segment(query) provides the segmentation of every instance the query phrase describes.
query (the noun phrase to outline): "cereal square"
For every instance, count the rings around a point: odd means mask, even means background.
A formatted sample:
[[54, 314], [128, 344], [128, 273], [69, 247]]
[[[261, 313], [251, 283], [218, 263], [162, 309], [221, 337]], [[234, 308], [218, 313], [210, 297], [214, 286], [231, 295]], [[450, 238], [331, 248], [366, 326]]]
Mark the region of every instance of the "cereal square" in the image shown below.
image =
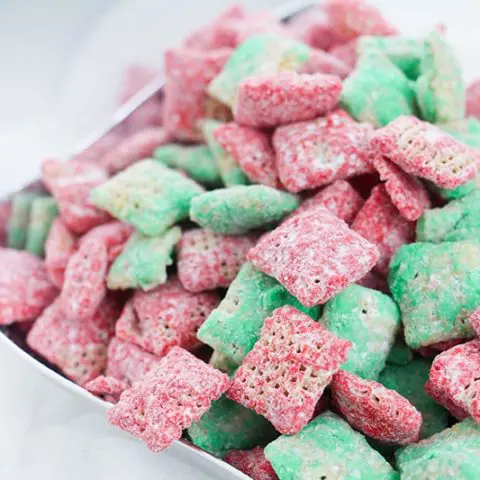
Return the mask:
[[266, 459], [263, 448], [259, 447], [256, 447], [251, 450], [232, 450], [225, 456], [224, 460], [238, 470], [246, 474], [254, 480], [279, 480], [273, 469], [269, 461]]

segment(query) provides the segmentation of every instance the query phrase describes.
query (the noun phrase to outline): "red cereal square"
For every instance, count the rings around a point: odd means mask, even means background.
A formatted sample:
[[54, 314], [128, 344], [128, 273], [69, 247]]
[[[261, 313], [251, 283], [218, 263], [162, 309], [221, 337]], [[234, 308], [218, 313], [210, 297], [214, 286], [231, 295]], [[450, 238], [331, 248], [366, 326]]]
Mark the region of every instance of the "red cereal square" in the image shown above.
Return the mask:
[[96, 226], [106, 222], [109, 218], [108, 214], [94, 206], [90, 201], [90, 193], [93, 188], [105, 182], [108, 178], [107, 172], [101, 166], [85, 161], [72, 161], [64, 162], [53, 159], [48, 159], [42, 163], [42, 180], [47, 189], [51, 192], [58, 204], [61, 217], [71, 231], [78, 234], [83, 233]]
[[297, 210], [295, 210], [294, 214], [305, 211], [310, 208], [322, 205], [346, 223], [350, 225], [364, 204], [364, 200], [361, 196], [347, 181], [339, 180], [326, 187], [312, 197], [305, 200]]
[[334, 56], [343, 62], [350, 70], [349, 74], [355, 68], [357, 60], [357, 47], [358, 39], [354, 39], [346, 43], [338, 45], [334, 47], [330, 50], [330, 54]]
[[299, 73], [314, 74], [320, 73], [323, 74], [335, 75], [343, 79], [347, 76], [350, 70], [346, 64], [337, 57], [329, 53], [319, 49], [312, 48], [310, 51], [309, 57], [307, 61], [300, 70]]
[[420, 180], [405, 172], [399, 167], [380, 155], [372, 159], [373, 165], [378, 172], [381, 180], [385, 182], [385, 189], [391, 200], [402, 216], [408, 220], [413, 221], [417, 220], [423, 213], [427, 209], [431, 207], [428, 191]]
[[273, 136], [273, 144], [276, 155], [277, 169], [281, 181], [287, 190], [294, 193], [328, 184], [336, 180], [344, 179], [374, 171], [368, 160], [371, 153], [368, 143], [372, 129], [369, 125], [357, 123], [343, 111], [336, 110], [325, 117], [312, 121], [295, 123], [277, 128]]
[[174, 347], [165, 357], [140, 380], [129, 389], [123, 392], [118, 403], [107, 412], [109, 422], [139, 438], [154, 452], [159, 452], [167, 448], [176, 440], [181, 439], [182, 431], [201, 418], [209, 409], [212, 401], [217, 400], [228, 387], [229, 383], [228, 376], [211, 367], [179, 347]]
[[184, 233], [177, 247], [177, 268], [179, 278], [184, 288], [191, 292], [200, 292], [220, 288], [227, 288], [236, 276], [240, 268], [246, 260], [247, 252], [255, 245], [255, 237], [251, 235], [227, 236], [221, 235], [206, 229], [192, 229]]
[[470, 416], [468, 413], [454, 402], [447, 393], [444, 389], [438, 386], [434, 385], [428, 380], [425, 384], [424, 388], [427, 394], [431, 397], [439, 404], [449, 411], [453, 417], [460, 421]]
[[270, 463], [265, 457], [263, 448], [259, 447], [256, 447], [251, 450], [233, 450], [227, 453], [227, 454], [224, 458], [225, 462], [226, 462], [247, 475], [253, 479], [251, 480], [279, 480]]
[[293, 434], [301, 430], [313, 416], [316, 405], [333, 376], [346, 360], [351, 343], [336, 336], [319, 323], [292, 307], [286, 306], [275, 310], [272, 315], [266, 319], [262, 328], [260, 338], [246, 357], [232, 379], [232, 383], [227, 393], [228, 397], [266, 417], [278, 431], [284, 434]]
[[480, 119], [480, 79], [477, 79], [468, 86], [466, 93], [466, 111], [467, 115], [473, 116]]
[[331, 111], [338, 104], [343, 84], [338, 76], [320, 74], [299, 74], [295, 72], [282, 72], [275, 74], [249, 77], [240, 83], [234, 105], [233, 112], [235, 120], [242, 125], [260, 128], [274, 127], [285, 124], [314, 119]]
[[45, 243], [45, 265], [49, 279], [57, 288], [61, 289], [64, 282], [65, 271], [69, 260], [76, 248], [76, 237], [68, 228], [61, 218], [56, 218], [53, 222]]
[[374, 187], [371, 194], [358, 214], [352, 224], [352, 229], [370, 242], [377, 246], [380, 253], [380, 257], [375, 267], [376, 271], [384, 275], [388, 273], [389, 264], [391, 259], [395, 253], [401, 246], [414, 240], [415, 236], [415, 223], [409, 221], [402, 217], [388, 195], [384, 184]]
[[101, 375], [91, 380], [85, 384], [84, 388], [88, 391], [93, 394], [101, 397], [105, 397], [105, 400], [109, 401], [112, 403], [116, 403], [120, 397], [121, 393], [129, 387], [126, 383], [119, 380], [113, 377]]
[[377, 247], [349, 228], [348, 225], [322, 206], [317, 206], [293, 216], [285, 221], [277, 228], [263, 236], [247, 256], [257, 268], [278, 281], [304, 305], [310, 307], [325, 302], [350, 284], [362, 278], [375, 265], [379, 258], [379, 252]]
[[371, 146], [378, 153], [386, 157], [406, 172], [431, 181], [440, 187], [452, 189], [467, 182], [476, 176], [480, 163], [480, 152], [458, 141], [434, 125], [420, 120], [412, 116], [401, 116], [373, 134], [371, 140]]
[[148, 292], [136, 291], [132, 298], [127, 304], [116, 325], [116, 335], [120, 338], [129, 341], [158, 356], [163, 356], [174, 346], [180, 346], [188, 350], [198, 347], [201, 343], [196, 336], [197, 331], [214, 308], [218, 306], [220, 299], [216, 292], [192, 293], [184, 289], [177, 277], [173, 277], [166, 283]]
[[87, 320], [80, 322], [72, 320], [65, 315], [61, 305], [61, 301], [58, 297], [41, 315], [36, 321], [27, 336], [27, 344], [35, 351], [48, 361], [56, 366], [68, 377], [82, 386], [94, 378], [103, 373], [107, 359], [107, 348], [109, 340], [113, 334], [115, 321], [120, 313], [121, 304], [114, 296], [105, 298], [93, 317]]
[[107, 290], [106, 281], [106, 277], [108, 266], [108, 252], [105, 244], [97, 241], [97, 239], [93, 238], [81, 243], [79, 248], [70, 258], [66, 268], [64, 281], [60, 296], [60, 299], [65, 315], [72, 320], [87, 320], [92, 317], [106, 294]]
[[218, 120], [227, 117], [226, 110], [214, 105], [215, 102], [207, 97], [206, 88], [212, 79], [220, 72], [231, 53], [231, 49], [225, 48], [212, 51], [202, 51], [184, 48], [167, 50], [164, 57], [166, 82], [165, 86], [165, 109], [164, 118], [166, 131], [177, 140], [198, 141], [202, 140], [202, 136], [198, 128], [198, 122], [204, 118], [215, 116]]
[[29, 253], [5, 248], [0, 248], [0, 289], [0, 326], [34, 319], [41, 313], [43, 309], [51, 303], [58, 293], [57, 289], [50, 281], [43, 261]]
[[275, 165], [275, 157], [269, 135], [259, 130], [239, 125], [233, 122], [219, 126], [214, 132], [214, 136], [223, 149], [235, 159], [252, 183], [257, 183], [269, 186], [275, 188], [279, 187], [279, 183]]
[[366, 380], [346, 371], [339, 371], [333, 378], [331, 385], [332, 401], [334, 406], [349, 423], [353, 427], [371, 438], [390, 444], [405, 445], [418, 441], [422, 422], [422, 415], [407, 399], [395, 391], [388, 389], [381, 384], [371, 380]]
[[473, 340], [453, 347], [436, 356], [432, 364], [429, 379], [430, 388], [440, 397], [446, 399], [451, 404], [453, 404], [469, 414], [478, 423], [480, 423], [480, 340]]
[[469, 321], [477, 337], [480, 337], [480, 307], [478, 307], [470, 316]]

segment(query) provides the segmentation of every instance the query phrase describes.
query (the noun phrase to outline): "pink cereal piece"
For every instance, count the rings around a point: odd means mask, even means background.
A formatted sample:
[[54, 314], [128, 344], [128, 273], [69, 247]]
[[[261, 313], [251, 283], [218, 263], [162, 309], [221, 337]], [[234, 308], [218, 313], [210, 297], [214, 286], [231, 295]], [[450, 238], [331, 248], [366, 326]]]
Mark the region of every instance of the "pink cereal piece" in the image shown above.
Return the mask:
[[348, 227], [348, 225], [322, 206], [317, 206], [285, 220], [279, 227], [261, 237], [257, 244], [246, 256], [257, 268], [278, 281], [304, 305], [309, 307], [324, 303], [350, 284], [362, 278], [375, 265], [379, 258], [379, 252], [376, 246]]
[[93, 238], [89, 240], [81, 243], [78, 249], [71, 257], [66, 267], [64, 283], [60, 295], [60, 299], [65, 315], [72, 320], [82, 321], [87, 320], [92, 317], [105, 296], [107, 291], [106, 282], [106, 277], [108, 266], [108, 253], [106, 245]]
[[103, 373], [106, 364], [107, 354], [107, 347], [109, 340], [113, 334], [115, 321], [119, 314], [121, 305], [115, 297], [106, 297], [93, 316], [88, 320], [80, 322], [74, 321], [66, 316], [61, 305], [61, 299], [57, 298], [41, 315], [37, 320], [27, 336], [27, 344], [48, 361], [60, 368], [65, 375], [82, 386], [94, 378]]
[[382, 156], [378, 155], [372, 159], [373, 165], [378, 172], [381, 180], [385, 182], [385, 189], [391, 200], [402, 216], [408, 220], [413, 221], [417, 220], [423, 213], [427, 209], [431, 207], [428, 191], [420, 180], [405, 172], [399, 167]]
[[364, 0], [327, 0], [324, 4], [324, 8], [330, 22], [337, 34], [347, 41], [362, 35], [385, 36], [394, 35], [398, 33], [397, 29], [392, 26], [374, 6], [370, 5]]
[[439, 354], [433, 361], [430, 372], [429, 381], [430, 387], [439, 395], [459, 407], [473, 417], [474, 421], [480, 424], [480, 379], [479, 375], [480, 369], [480, 340], [473, 340], [468, 342], [455, 346]]
[[282, 72], [277, 74], [249, 77], [240, 84], [234, 107], [234, 117], [237, 122], [244, 125], [254, 127], [271, 127], [301, 121], [314, 119], [331, 111], [336, 105], [340, 97], [342, 86], [341, 80], [337, 76], [321, 74], [299, 74], [295, 72]]
[[202, 344], [196, 337], [197, 331], [212, 311], [220, 302], [219, 296], [215, 292], [192, 293], [185, 290], [177, 278], [173, 277], [166, 283], [148, 292], [136, 291], [132, 298], [125, 307], [123, 312], [116, 325], [116, 334], [119, 338], [129, 341], [158, 356], [164, 356], [173, 346], [180, 346], [188, 350], [192, 350]]
[[105, 182], [108, 178], [107, 172], [101, 166], [85, 161], [72, 161], [64, 162], [53, 159], [48, 159], [42, 163], [42, 181], [55, 198], [58, 204], [61, 217], [72, 232], [79, 234], [83, 233], [96, 226], [106, 222], [109, 218], [108, 214], [95, 207], [90, 201], [90, 193], [93, 188]]
[[350, 72], [350, 68], [341, 60], [337, 57], [329, 53], [322, 50], [311, 48], [308, 60], [302, 67], [299, 73], [314, 74], [318, 73], [334, 75], [344, 79]]
[[6, 246], [7, 240], [7, 227], [8, 221], [10, 217], [11, 205], [9, 201], [5, 201], [0, 203], [0, 247]]
[[369, 162], [371, 151], [368, 144], [372, 129], [369, 125], [357, 123], [343, 111], [337, 110], [322, 118], [315, 120], [287, 125], [277, 128], [273, 136], [273, 144], [276, 155], [277, 168], [281, 182], [287, 190], [294, 193], [328, 184], [336, 180], [344, 179], [372, 171], [373, 169]]
[[233, 450], [227, 453], [223, 460], [238, 470], [255, 480], [279, 480], [270, 463], [265, 457], [263, 448], [259, 447], [256, 447], [251, 450]]
[[125, 127], [129, 135], [130, 134], [134, 134], [147, 128], [157, 128], [163, 126], [164, 120], [164, 104], [163, 97], [155, 96], [148, 100], [134, 111], [125, 120]]
[[76, 244], [76, 237], [68, 228], [61, 218], [56, 218], [53, 222], [45, 243], [45, 265], [49, 279], [57, 288], [61, 289], [64, 283], [65, 271], [69, 260], [75, 250]]
[[109, 422], [139, 438], [154, 452], [159, 452], [167, 448], [176, 440], [181, 439], [182, 431], [201, 418], [209, 409], [212, 401], [217, 400], [228, 387], [229, 383], [228, 376], [211, 367], [179, 347], [174, 347], [165, 357], [140, 380], [129, 389], [123, 392], [118, 403], [106, 412]]
[[165, 87], [165, 130], [174, 137], [179, 140], [201, 141], [202, 137], [198, 127], [198, 121], [210, 115], [209, 110], [214, 101], [207, 97], [206, 88], [212, 79], [220, 72], [231, 53], [231, 49], [225, 48], [212, 51], [201, 51], [184, 48], [167, 50], [164, 57], [166, 82]]
[[159, 362], [160, 358], [146, 351], [140, 347], [128, 341], [123, 340], [117, 337], [113, 337], [108, 346], [106, 372], [107, 376], [113, 377], [129, 386], [139, 380], [151, 370], [151, 368]]
[[107, 133], [98, 140], [81, 152], [73, 156], [71, 160], [76, 163], [80, 163], [87, 162], [93, 164], [100, 163], [101, 158], [108, 152], [119, 144], [125, 137], [127, 133], [123, 125], [120, 125]]
[[347, 224], [351, 224], [363, 205], [364, 201], [360, 194], [345, 180], [339, 180], [324, 188], [312, 197], [305, 200], [297, 210], [295, 210], [294, 214], [304, 211], [315, 206], [322, 205]]
[[269, 135], [259, 130], [239, 125], [233, 122], [224, 124], [215, 129], [214, 136], [219, 143], [237, 162], [248, 177], [252, 182], [261, 184], [275, 188], [279, 187], [279, 183], [275, 163], [275, 156]]
[[85, 243], [91, 241], [104, 244], [107, 250], [108, 258], [108, 263], [110, 266], [122, 250], [125, 244], [134, 230], [133, 227], [120, 221], [113, 221], [97, 227], [96, 227], [91, 230], [80, 239], [79, 244], [81, 246]]
[[99, 375], [99, 376], [90, 381], [85, 384], [85, 389], [91, 393], [102, 397], [106, 397], [105, 399], [113, 403], [117, 402], [122, 392], [127, 389], [129, 385], [121, 381], [116, 378], [109, 376]]
[[476, 176], [480, 162], [480, 152], [458, 141], [435, 126], [411, 116], [401, 116], [396, 119], [386, 126], [376, 131], [371, 138], [371, 145], [376, 151], [396, 164], [406, 172], [429, 180], [441, 187], [452, 189], [470, 180]]
[[390, 261], [397, 250], [403, 245], [412, 242], [415, 237], [415, 223], [409, 221], [402, 217], [397, 209], [392, 203], [384, 185], [378, 185], [373, 189], [371, 194], [356, 217], [351, 228], [367, 240], [376, 245], [380, 253], [380, 257], [375, 267], [376, 271], [383, 275], [387, 274]]
[[34, 319], [41, 313], [43, 309], [51, 303], [58, 293], [55, 287], [50, 281], [43, 261], [29, 253], [5, 248], [0, 248], [0, 289], [0, 326]]
[[468, 86], [466, 93], [466, 111], [467, 115], [476, 117], [476, 118], [480, 119], [480, 79], [477, 79]]
[[322, 325], [289, 305], [275, 310], [271, 316], [265, 319], [260, 338], [245, 358], [242, 364], [236, 371], [227, 395], [231, 399], [253, 410], [267, 418], [281, 434], [293, 434], [301, 430], [313, 416], [316, 405], [333, 376], [346, 360], [351, 343], [332, 334]]
[[168, 142], [170, 137], [162, 127], [147, 127], [126, 138], [101, 158], [101, 164], [111, 173], [115, 173], [126, 168], [136, 162], [142, 159], [151, 157], [156, 148]]
[[157, 70], [146, 65], [138, 64], [130, 64], [124, 71], [118, 98], [118, 104], [122, 105], [131, 99], [134, 95], [151, 81], [154, 79], [157, 74]]
[[334, 406], [353, 427], [371, 438], [391, 444], [400, 445], [406, 445], [418, 441], [422, 422], [422, 415], [407, 399], [395, 391], [388, 389], [380, 383], [370, 380], [366, 380], [346, 371], [341, 371], [334, 375], [331, 385], [332, 401]]
[[478, 307], [470, 316], [469, 320], [472, 327], [477, 337], [480, 337], [480, 307]]
[[344, 44], [340, 44], [332, 48], [329, 53], [337, 58], [345, 64], [349, 68], [350, 72], [355, 68], [357, 60], [357, 45], [358, 39], [354, 39]]
[[191, 292], [199, 292], [220, 288], [227, 288], [236, 276], [240, 268], [246, 260], [247, 252], [256, 244], [254, 235], [232, 236], [224, 236], [206, 229], [192, 229], [184, 233], [177, 247], [177, 268], [179, 278], [184, 288]]
[[460, 421], [470, 416], [468, 413], [454, 402], [447, 394], [443, 388], [434, 385], [428, 380], [425, 384], [424, 388], [427, 394], [435, 400], [439, 404], [449, 411], [453, 417]]

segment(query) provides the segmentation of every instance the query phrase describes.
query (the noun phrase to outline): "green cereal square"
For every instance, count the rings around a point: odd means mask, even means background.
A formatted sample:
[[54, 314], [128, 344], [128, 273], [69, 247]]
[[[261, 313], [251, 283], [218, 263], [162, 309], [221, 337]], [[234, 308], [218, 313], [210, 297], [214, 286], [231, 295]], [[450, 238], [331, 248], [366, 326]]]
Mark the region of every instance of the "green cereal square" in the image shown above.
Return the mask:
[[115, 217], [133, 225], [141, 234], [154, 236], [162, 233], [176, 223], [187, 218], [191, 200], [196, 196], [204, 192], [202, 187], [184, 175], [163, 165], [151, 158], [137, 163], [126, 169], [92, 191], [91, 198], [95, 205], [107, 211]]
[[383, 126], [402, 115], [411, 115], [415, 113], [415, 94], [410, 81], [384, 54], [375, 51], [360, 56], [354, 70], [343, 83], [341, 102], [345, 109], [357, 120], [368, 122], [377, 127]]
[[26, 246], [26, 250], [35, 255], [43, 257], [44, 253], [44, 246], [53, 221], [58, 215], [58, 207], [56, 201], [51, 197], [39, 197], [34, 199], [31, 205], [30, 216], [27, 235]]
[[470, 315], [480, 303], [480, 243], [472, 242], [446, 242], [441, 244], [417, 243], [402, 246], [397, 252], [390, 264], [389, 283], [392, 296], [399, 306], [407, 345], [415, 349], [442, 341], [473, 337], [473, 331], [468, 321]]
[[268, 445], [265, 449], [265, 456], [271, 463], [273, 468], [281, 480], [321, 479], [364, 480], [398, 480], [399, 476], [385, 459], [368, 444], [364, 436], [350, 427], [348, 423], [334, 413], [326, 412], [313, 420], [296, 435], [283, 435]]
[[205, 193], [192, 200], [190, 211], [190, 218], [198, 224], [215, 232], [227, 235], [239, 235], [254, 229], [277, 223], [284, 217], [299, 206], [299, 200], [297, 196], [262, 185], [252, 185], [250, 186], [238, 186]]
[[235, 100], [237, 89], [242, 80], [248, 77], [285, 71], [296, 71], [309, 60], [310, 48], [306, 45], [289, 38], [272, 34], [259, 34], [252, 36], [239, 45], [232, 54], [220, 73], [214, 78], [208, 87], [208, 93], [221, 102], [232, 107]]
[[30, 213], [32, 204], [35, 198], [39, 196], [31, 193], [19, 193], [14, 196], [11, 203], [11, 211], [7, 227], [7, 243], [8, 247], [18, 249], [24, 249], [26, 244], [28, 228], [30, 220]]
[[188, 428], [188, 434], [193, 444], [218, 457], [223, 457], [229, 450], [244, 449], [250, 449], [256, 446], [262, 446], [276, 438], [278, 434], [271, 424], [263, 417], [224, 396], [213, 402], [208, 412], [203, 415], [200, 420]]
[[110, 289], [119, 289], [140, 288], [145, 291], [150, 290], [161, 284], [165, 283], [167, 279], [167, 267], [173, 263], [172, 257], [176, 243], [180, 240], [182, 230], [178, 227], [174, 227], [160, 235], [155, 237], [145, 236], [138, 232], [134, 232], [129, 239], [120, 254], [113, 263], [108, 273], [107, 284]]
[[386, 359], [394, 342], [395, 336], [400, 326], [400, 313], [396, 304], [389, 296], [377, 291], [358, 285], [351, 285], [326, 303], [320, 321], [329, 330], [341, 338], [348, 340], [352, 343], [352, 347], [348, 354], [347, 361], [342, 365], [343, 369], [366, 379], [375, 380], [385, 365]]
[[431, 361], [418, 357], [413, 359], [408, 363], [404, 365], [387, 365], [383, 371], [379, 375], [378, 381], [388, 388], [396, 391], [406, 398], [421, 412], [423, 419], [421, 434], [422, 438], [429, 437], [436, 433], [440, 432], [448, 426], [449, 418], [449, 413], [432, 399], [425, 391], [424, 386], [428, 379], [431, 365]]
[[206, 145], [185, 146], [174, 144], [169, 144], [157, 148], [154, 153], [154, 159], [171, 168], [177, 169], [184, 172], [192, 179], [208, 186], [220, 186], [222, 182], [216, 161], [211, 152], [210, 148]]
[[246, 262], [241, 268], [220, 304], [209, 316], [199, 330], [197, 335], [199, 339], [237, 364], [241, 363], [246, 355], [253, 347], [259, 337], [264, 321], [275, 309], [288, 304], [306, 313], [316, 320], [319, 313], [319, 306], [308, 309], [300, 305], [297, 299], [289, 294], [277, 281], [257, 270], [250, 262]]

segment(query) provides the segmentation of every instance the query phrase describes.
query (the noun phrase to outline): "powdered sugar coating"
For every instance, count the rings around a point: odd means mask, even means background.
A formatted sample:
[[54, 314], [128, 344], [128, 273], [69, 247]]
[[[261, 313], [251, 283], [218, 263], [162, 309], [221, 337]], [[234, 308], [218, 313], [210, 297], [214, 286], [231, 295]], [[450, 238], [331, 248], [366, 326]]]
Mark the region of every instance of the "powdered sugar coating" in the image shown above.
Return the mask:
[[110, 376], [99, 375], [99, 376], [90, 381], [85, 384], [84, 388], [91, 393], [104, 398], [112, 403], [116, 403], [120, 396], [123, 391], [128, 388], [128, 384], [119, 380], [114, 377]]
[[378, 171], [381, 180], [385, 182], [385, 189], [391, 200], [402, 216], [408, 220], [413, 221], [417, 220], [423, 213], [427, 209], [431, 207], [431, 203], [427, 189], [420, 180], [408, 174], [396, 165], [380, 155], [376, 155], [372, 160], [374, 167]]
[[282, 183], [288, 191], [297, 192], [326, 185], [336, 180], [344, 179], [372, 171], [372, 167], [368, 162], [370, 151], [368, 144], [371, 128], [366, 124], [357, 123], [343, 111], [334, 111], [326, 117], [311, 121], [282, 126], [276, 129], [273, 138], [273, 144], [276, 154], [277, 169]]
[[12, 249], [0, 248], [0, 263], [2, 267], [0, 271], [0, 325], [6, 325], [16, 322], [31, 320], [37, 317], [45, 307], [49, 305], [58, 293], [55, 287], [49, 280], [43, 261], [27, 252], [20, 252]]
[[106, 281], [106, 277], [108, 265], [108, 252], [105, 244], [98, 242], [93, 238], [82, 243], [79, 248], [69, 259], [65, 272], [65, 277], [60, 296], [60, 300], [62, 308], [66, 317], [72, 320], [82, 321], [90, 319], [94, 314], [107, 292]]
[[404, 445], [418, 441], [422, 424], [422, 415], [407, 399], [395, 391], [388, 389], [381, 384], [371, 380], [366, 380], [346, 371], [341, 371], [334, 375], [331, 386], [333, 404], [354, 428], [374, 439], [391, 444]]
[[259, 447], [256, 447], [251, 450], [232, 450], [225, 456], [224, 460], [226, 462], [247, 475], [253, 479], [251, 480], [279, 480], [273, 469], [269, 461], [265, 457], [263, 448]]
[[240, 83], [233, 110], [234, 117], [237, 122], [244, 125], [261, 128], [270, 127], [301, 121], [310, 120], [327, 113], [333, 109], [339, 100], [341, 92], [341, 81], [337, 76], [321, 74], [299, 74], [295, 72], [282, 72], [277, 74], [249, 77]]
[[224, 119], [226, 115], [226, 109], [219, 106], [214, 106], [212, 100], [207, 98], [206, 88], [209, 83], [221, 70], [231, 53], [231, 49], [225, 48], [212, 51], [201, 51], [183, 47], [169, 50], [165, 53], [164, 60], [166, 82], [165, 87], [165, 111], [164, 115], [166, 132], [178, 140], [197, 141], [201, 140], [201, 135], [198, 129], [197, 122], [205, 117]]
[[470, 416], [468, 412], [467, 412], [452, 400], [447, 391], [441, 387], [433, 384], [428, 380], [425, 384], [424, 388], [428, 395], [431, 397], [439, 404], [449, 411], [451, 415], [460, 421]]
[[379, 252], [376, 247], [351, 229], [342, 221], [322, 206], [316, 206], [288, 219], [273, 231], [264, 235], [249, 253], [248, 258], [260, 270], [276, 279], [305, 306], [312, 306], [323, 303], [347, 286], [362, 278], [375, 264], [379, 258]]
[[480, 337], [480, 307], [478, 307], [470, 316], [469, 320], [472, 327], [477, 337]]
[[480, 163], [480, 153], [474, 149], [459, 142], [433, 125], [422, 121], [412, 116], [401, 116], [385, 127], [378, 130], [372, 136], [371, 145], [377, 152], [383, 155], [396, 164], [406, 172], [429, 180], [441, 187], [452, 189], [470, 180], [476, 176]]
[[290, 306], [285, 306], [274, 311], [271, 317], [265, 319], [260, 338], [234, 375], [226, 396], [266, 417], [278, 431], [284, 434], [293, 434], [301, 430], [308, 422], [313, 415], [316, 405], [324, 390], [347, 357], [348, 352], [351, 346], [350, 342], [340, 339], [306, 315]]
[[373, 189], [371, 194], [358, 214], [352, 224], [352, 229], [377, 246], [380, 253], [380, 257], [375, 267], [376, 271], [385, 275], [387, 274], [390, 261], [397, 250], [403, 245], [412, 242], [415, 237], [415, 224], [402, 217], [397, 209], [392, 203], [384, 185], [378, 185]]
[[214, 308], [216, 308], [220, 300], [219, 296], [214, 292], [194, 294], [186, 291], [182, 286], [177, 278], [173, 276], [167, 283], [148, 292], [136, 291], [132, 298], [125, 307], [123, 312], [116, 325], [116, 334], [119, 338], [129, 341], [158, 356], [163, 356], [174, 346], [179, 346], [191, 351], [202, 343], [195, 337], [198, 329]]
[[139, 381], [134, 384], [132, 388], [123, 392], [118, 403], [107, 412], [109, 422], [139, 438], [154, 452], [159, 452], [170, 446], [176, 440], [180, 439], [183, 430], [199, 419], [209, 408], [212, 401], [218, 399], [223, 392], [228, 388], [229, 380], [227, 376], [219, 372], [179, 347], [174, 347], [166, 356]]
[[222, 125], [215, 129], [214, 136], [220, 145], [240, 166], [252, 183], [258, 183], [275, 188], [279, 188], [279, 183], [275, 165], [275, 156], [269, 135], [259, 130], [239, 125], [233, 122]]
[[466, 94], [466, 110], [467, 115], [473, 116], [480, 119], [480, 79], [477, 79], [470, 84], [467, 89]]
[[250, 235], [238, 236], [224, 236], [205, 229], [193, 229], [184, 233], [177, 247], [177, 266], [179, 278], [184, 288], [191, 292], [201, 292], [207, 290], [212, 290], [220, 287], [227, 288], [236, 276], [240, 268], [245, 261], [248, 250], [255, 245], [255, 237]]

